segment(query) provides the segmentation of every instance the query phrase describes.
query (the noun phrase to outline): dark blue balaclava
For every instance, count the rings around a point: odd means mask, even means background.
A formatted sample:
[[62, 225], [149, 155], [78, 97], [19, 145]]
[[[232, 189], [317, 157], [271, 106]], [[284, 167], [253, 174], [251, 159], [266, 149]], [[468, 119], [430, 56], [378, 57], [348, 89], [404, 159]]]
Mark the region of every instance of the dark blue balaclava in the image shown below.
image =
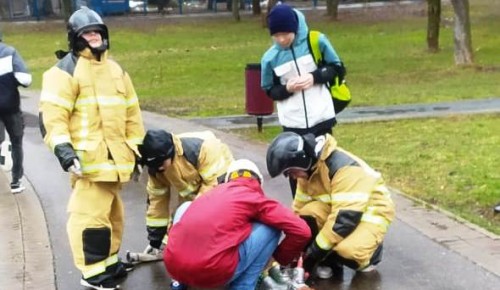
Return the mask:
[[279, 4], [274, 6], [268, 16], [268, 27], [271, 35], [281, 32], [290, 32], [297, 33], [298, 27], [298, 20], [297, 16], [292, 7], [285, 4]]

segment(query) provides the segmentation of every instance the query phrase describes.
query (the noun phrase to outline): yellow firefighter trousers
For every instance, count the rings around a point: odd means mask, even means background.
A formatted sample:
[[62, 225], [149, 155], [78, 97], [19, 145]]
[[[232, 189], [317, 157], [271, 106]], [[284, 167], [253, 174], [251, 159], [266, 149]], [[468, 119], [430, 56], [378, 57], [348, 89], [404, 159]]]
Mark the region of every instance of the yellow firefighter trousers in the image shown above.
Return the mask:
[[148, 204], [146, 216], [147, 222], [146, 220], [147, 226], [157, 227], [168, 226], [171, 219], [170, 214], [170, 194], [154, 195], [150, 194], [148, 197]]
[[[387, 231], [380, 226], [367, 222], [360, 222], [359, 224], [353, 232], [334, 246], [332, 250], [342, 257], [348, 260], [355, 261], [359, 266], [359, 270], [369, 265], [371, 257], [375, 251], [382, 242]], [[307, 204], [299, 210], [299, 215], [313, 216], [316, 220], [319, 229], [321, 230], [327, 219], [331, 211], [331, 205], [318, 201], [314, 201]]]
[[[155, 195], [151, 194], [148, 195], [148, 204], [146, 216], [146, 225], [149, 227], [165, 227], [169, 228], [171, 226], [172, 218], [172, 212], [174, 212], [179, 205], [186, 201], [191, 201], [194, 199], [194, 195], [189, 195], [183, 198], [174, 191], [172, 194]], [[163, 236], [163, 243], [166, 244], [168, 240], [168, 235]]]
[[[84, 278], [88, 278], [105, 272], [107, 267], [114, 264], [118, 261], [117, 254], [120, 248], [122, 239], [124, 223], [124, 207], [119, 192], [122, 186], [120, 182], [94, 182], [81, 178], [73, 181], [73, 191], [68, 204], [69, 219], [67, 223], [67, 231], [75, 265], [82, 273]], [[99, 232], [98, 234], [89, 235], [89, 234]]]

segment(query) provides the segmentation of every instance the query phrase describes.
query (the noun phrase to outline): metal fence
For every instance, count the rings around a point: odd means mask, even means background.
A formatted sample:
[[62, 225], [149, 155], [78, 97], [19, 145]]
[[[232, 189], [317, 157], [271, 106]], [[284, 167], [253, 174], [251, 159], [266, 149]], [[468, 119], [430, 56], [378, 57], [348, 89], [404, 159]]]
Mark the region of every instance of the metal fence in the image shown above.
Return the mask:
[[0, 0], [0, 20], [11, 20], [31, 18], [33, 17], [37, 18], [45, 16], [54, 14], [54, 12], [59, 13], [59, 0]]
[[[129, 14], [133, 15], [160, 14], [168, 16], [168, 14], [183, 14], [227, 12], [232, 10], [232, 0], [70, 0], [71, 5], [70, 10], [74, 11], [83, 5], [87, 6], [95, 10], [102, 15]], [[39, 20], [46, 17], [63, 17], [63, 0], [0, 0], [0, 21], [22, 19], [34, 19]], [[281, 0], [297, 7], [315, 7], [318, 5], [326, 5], [326, 0]], [[403, 0], [340, 0], [341, 4], [363, 3], [376, 2], [387, 2], [389, 1], [398, 2]], [[252, 0], [240, 0], [240, 10], [251, 10]], [[260, 0], [262, 5], [268, 2], [265, 0]]]
[[22, 17], [26, 17], [30, 15], [30, 7], [28, 1], [29, 0], [15, 0], [17, 1], [11, 0], [0, 0], [0, 19], [13, 19]]

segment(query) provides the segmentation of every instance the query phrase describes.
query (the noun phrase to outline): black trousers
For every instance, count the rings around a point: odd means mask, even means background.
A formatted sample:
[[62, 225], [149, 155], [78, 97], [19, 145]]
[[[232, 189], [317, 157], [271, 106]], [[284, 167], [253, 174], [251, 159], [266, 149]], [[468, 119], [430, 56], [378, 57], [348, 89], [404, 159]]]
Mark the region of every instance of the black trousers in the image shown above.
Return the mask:
[[[22, 143], [24, 131], [24, 121], [23, 116], [21, 111], [16, 113], [4, 113], [0, 114], [0, 120], [3, 124], [9, 136], [12, 147], [12, 158], [13, 162], [12, 173], [12, 182], [15, 183], [19, 181], [22, 177], [24, 173], [23, 164], [23, 150]], [[0, 132], [0, 137], [2, 134]]]

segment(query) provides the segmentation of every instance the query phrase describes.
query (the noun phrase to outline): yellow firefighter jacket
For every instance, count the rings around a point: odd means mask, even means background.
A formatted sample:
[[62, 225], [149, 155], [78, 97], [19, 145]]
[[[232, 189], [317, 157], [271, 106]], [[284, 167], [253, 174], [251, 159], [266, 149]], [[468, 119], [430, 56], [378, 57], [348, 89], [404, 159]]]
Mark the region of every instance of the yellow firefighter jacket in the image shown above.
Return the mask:
[[212, 132], [208, 131], [199, 132], [185, 133], [177, 135], [172, 134], [175, 151], [175, 155], [172, 160], [172, 163], [165, 171], [156, 173], [153, 177], [150, 174], [147, 186], [147, 193], [153, 195], [168, 195], [167, 199], [169, 199], [171, 186], [175, 188], [181, 197], [188, 198], [198, 194], [201, 194], [216, 186], [220, 180], [225, 174], [227, 169], [233, 160], [232, 154], [228, 146], [220, 141]]
[[46, 131], [44, 138], [45, 143], [53, 150], [56, 145], [64, 143], [71, 143], [80, 160], [84, 177], [94, 181], [128, 181], [135, 165], [135, 153], [144, 136], [144, 131], [141, 113], [137, 96], [128, 74], [115, 62], [107, 58], [107, 51], [101, 55], [101, 60], [97, 61], [88, 48], [81, 52], [79, 58], [70, 53], [43, 74], [43, 80], [40, 104], [40, 110], [41, 122]]
[[389, 191], [385, 185], [380, 173], [372, 169], [364, 161], [339, 147], [333, 136], [327, 134], [324, 145], [317, 162], [313, 167], [309, 179], [298, 179], [296, 195], [293, 204], [293, 208], [296, 213], [310, 202], [317, 201], [330, 205], [330, 212], [323, 226], [316, 237], [316, 241], [321, 248], [327, 250], [332, 248], [346, 237], [361, 222], [376, 223], [384, 233], [393, 219], [395, 210]]

